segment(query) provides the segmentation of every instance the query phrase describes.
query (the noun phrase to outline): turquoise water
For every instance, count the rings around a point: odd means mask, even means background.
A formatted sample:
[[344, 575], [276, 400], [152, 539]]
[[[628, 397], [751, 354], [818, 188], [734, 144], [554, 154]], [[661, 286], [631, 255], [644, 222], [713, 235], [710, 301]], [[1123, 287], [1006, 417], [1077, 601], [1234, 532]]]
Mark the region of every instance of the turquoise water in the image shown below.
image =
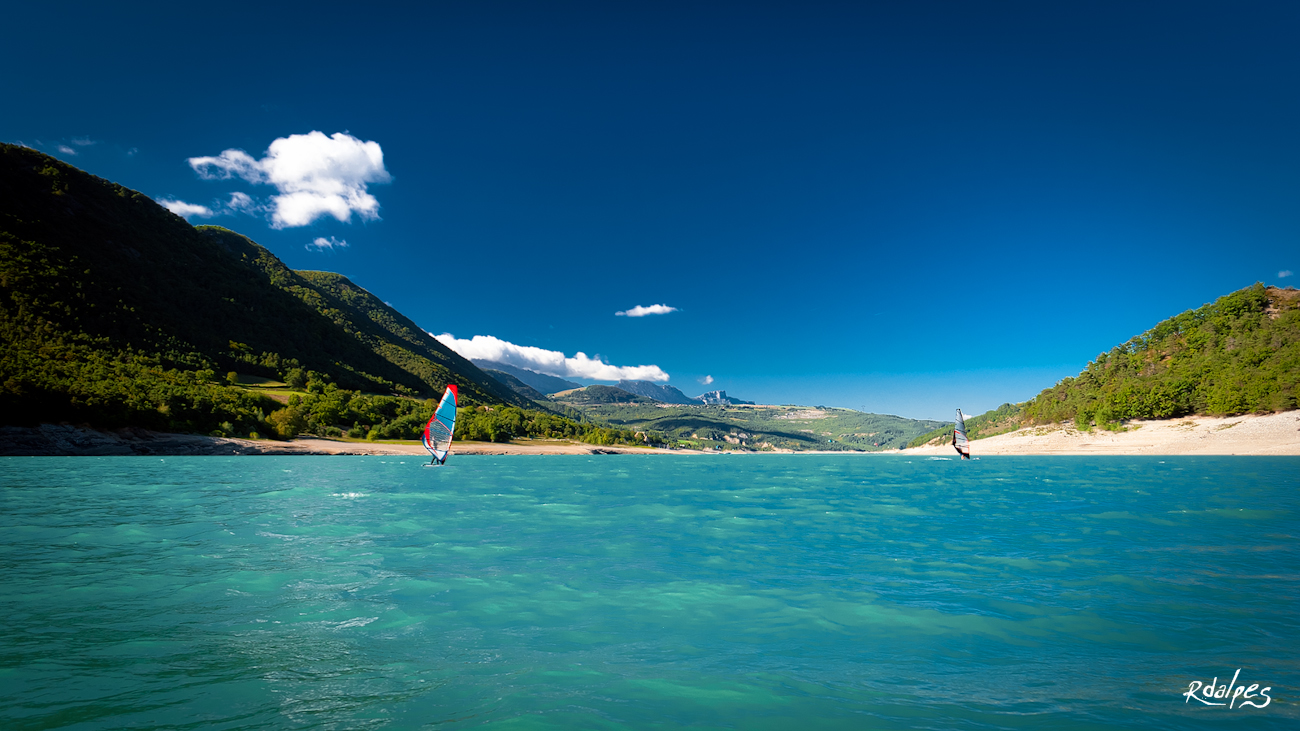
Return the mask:
[[[381, 457], [11, 458], [0, 460], [0, 565], [5, 575], [0, 602], [0, 727], [7, 729], [416, 729], [663, 729], [1219, 729], [1300, 727], [1300, 458], [991, 458], [967, 463], [904, 457], [766, 455], [745, 457], [682, 456], [454, 457], [441, 469], [424, 469], [418, 459]], [[1239, 683], [1272, 687], [1267, 708], [1210, 707], [1182, 697], [1191, 681], [1226, 683], [1240, 667]]]

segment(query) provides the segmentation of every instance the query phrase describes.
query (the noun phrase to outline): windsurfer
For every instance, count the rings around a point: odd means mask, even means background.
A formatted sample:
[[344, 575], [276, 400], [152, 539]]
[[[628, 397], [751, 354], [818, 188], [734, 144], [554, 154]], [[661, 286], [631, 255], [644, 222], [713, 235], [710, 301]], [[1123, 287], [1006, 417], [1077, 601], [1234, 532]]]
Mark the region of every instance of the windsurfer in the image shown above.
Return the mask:
[[423, 444], [432, 456], [431, 465], [444, 465], [450, 451], [454, 432], [458, 397], [457, 386], [449, 384], [437, 408], [426, 425], [422, 437]]
[[954, 448], [959, 454], [962, 459], [967, 460], [971, 459], [969, 441], [963, 415], [959, 408], [956, 412], [956, 416], [953, 433], [952, 444]]
[[954, 448], [959, 454], [962, 459], [971, 459], [968, 451], [963, 451], [961, 446], [958, 445], [957, 433], [954, 430], [952, 444]]

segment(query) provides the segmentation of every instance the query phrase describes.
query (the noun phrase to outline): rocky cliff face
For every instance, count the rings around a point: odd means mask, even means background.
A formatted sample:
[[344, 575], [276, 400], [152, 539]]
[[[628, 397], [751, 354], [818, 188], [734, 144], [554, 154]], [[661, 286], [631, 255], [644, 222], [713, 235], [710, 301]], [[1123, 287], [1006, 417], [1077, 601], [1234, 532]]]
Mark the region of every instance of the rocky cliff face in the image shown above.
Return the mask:
[[726, 405], [737, 404], [747, 404], [751, 405], [755, 402], [749, 401], [745, 401], [727, 396], [725, 390], [717, 390], [704, 393], [695, 399], [696, 401], [711, 405], [722, 404]]

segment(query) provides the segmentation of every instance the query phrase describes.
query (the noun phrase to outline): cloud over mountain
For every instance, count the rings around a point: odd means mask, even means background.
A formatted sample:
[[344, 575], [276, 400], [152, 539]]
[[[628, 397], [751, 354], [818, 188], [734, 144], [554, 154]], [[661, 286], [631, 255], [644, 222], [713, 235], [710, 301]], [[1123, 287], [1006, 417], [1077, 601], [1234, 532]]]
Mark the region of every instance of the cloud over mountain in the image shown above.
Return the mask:
[[350, 221], [353, 213], [364, 219], [378, 219], [379, 202], [367, 189], [368, 184], [389, 182], [392, 178], [384, 166], [382, 149], [376, 141], [364, 141], [343, 132], [328, 136], [316, 130], [304, 135], [292, 135], [274, 140], [260, 160], [242, 150], [229, 148], [218, 155], [189, 158], [188, 163], [202, 178], [213, 180], [239, 178], [252, 184], [272, 184], [278, 192], [270, 198], [271, 223], [274, 228], [288, 228], [308, 225], [322, 216], [329, 215], [340, 221]]
[[157, 203], [177, 215], [188, 220], [195, 217], [200, 218], [209, 218], [215, 215], [213, 210], [209, 207], [197, 204], [192, 204], [181, 200], [180, 199], [158, 199]]
[[657, 381], [666, 382], [670, 376], [656, 365], [616, 366], [608, 364], [579, 352], [571, 358], [563, 353], [530, 346], [521, 346], [490, 336], [477, 335], [470, 339], [458, 339], [448, 332], [434, 337], [445, 345], [467, 359], [495, 361], [559, 377], [572, 377], [608, 381], [631, 380]]

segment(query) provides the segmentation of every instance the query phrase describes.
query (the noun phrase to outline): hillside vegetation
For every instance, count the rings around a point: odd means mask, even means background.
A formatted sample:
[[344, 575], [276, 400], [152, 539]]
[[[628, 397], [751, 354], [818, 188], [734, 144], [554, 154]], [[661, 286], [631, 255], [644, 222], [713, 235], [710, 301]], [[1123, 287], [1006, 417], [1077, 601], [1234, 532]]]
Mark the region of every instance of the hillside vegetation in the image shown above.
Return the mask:
[[574, 406], [589, 404], [614, 404], [619, 403], [652, 405], [656, 403], [653, 399], [631, 393], [617, 387], [602, 385], [592, 385], [580, 388], [562, 392], [552, 395], [551, 399], [567, 405]]
[[[6, 345], [0, 360], [0, 418], [7, 424], [68, 421], [108, 428], [131, 426], [182, 432], [277, 435], [345, 433], [413, 438], [447, 384], [458, 383], [466, 415], [462, 433], [562, 436], [595, 434], [599, 427], [546, 413], [441, 344], [404, 316], [339, 274], [291, 271], [266, 249], [238, 234], [219, 227], [194, 227], [142, 194], [100, 179], [26, 147], [0, 144], [0, 333]], [[592, 437], [628, 441], [638, 439], [629, 431]], [[281, 389], [250, 386], [265, 379], [284, 384]]]
[[[1080, 428], [1121, 429], [1123, 422], [1134, 419], [1165, 419], [1191, 415], [1223, 416], [1295, 409], [1300, 391], [1300, 290], [1255, 285], [1223, 296], [1214, 302], [1172, 317], [1095, 359], [1076, 377], [1064, 379], [1026, 403], [1001, 407], [996, 411], [966, 421], [973, 438], [989, 436], [1026, 425], [1071, 422]], [[914, 446], [951, 433], [951, 425], [913, 440]]]
[[1164, 321], [1144, 333], [1098, 356], [1077, 378], [1067, 378], [1025, 404], [1021, 415], [1024, 423], [1037, 424], [1074, 420], [1078, 424], [1111, 425], [1128, 419], [1163, 419], [1193, 414], [1226, 415], [1283, 410], [1296, 408], [1300, 373], [1300, 291], [1254, 285]]
[[942, 426], [940, 422], [915, 420], [889, 415], [870, 414], [844, 409], [811, 408], [794, 406], [675, 405], [633, 402], [612, 403], [570, 402], [591, 419], [632, 430], [662, 435], [669, 444], [687, 448], [754, 451], [774, 450], [879, 451], [901, 447], [918, 434]]

